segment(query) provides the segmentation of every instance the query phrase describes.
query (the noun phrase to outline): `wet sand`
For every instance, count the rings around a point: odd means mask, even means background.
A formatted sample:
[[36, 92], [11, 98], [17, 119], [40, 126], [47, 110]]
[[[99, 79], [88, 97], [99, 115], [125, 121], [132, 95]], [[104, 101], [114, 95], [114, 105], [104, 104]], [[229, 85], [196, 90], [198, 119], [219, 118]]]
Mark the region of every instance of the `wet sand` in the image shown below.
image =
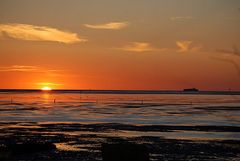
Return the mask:
[[[145, 145], [149, 151], [151, 160], [217, 160], [239, 160], [240, 156], [240, 140], [212, 139], [185, 139], [183, 138], [171, 139], [161, 136], [153, 136], [151, 132], [166, 132], [169, 134], [179, 131], [210, 132], [220, 133], [223, 132], [240, 132], [240, 127], [232, 126], [178, 126], [156, 125], [144, 125], [116, 124], [107, 124], [103, 123], [89, 124], [57, 123], [37, 123], [31, 122], [19, 123], [14, 122], [10, 123], [0, 123], [0, 161], [18, 161], [22, 160], [33, 161], [86, 161], [93, 161], [102, 160], [101, 147], [102, 143], [132, 143]], [[35, 151], [13, 149], [14, 145], [19, 145], [19, 144], [24, 146], [31, 144], [42, 145]]]
[[[240, 138], [239, 113], [240, 109], [239, 104], [240, 97], [229, 95], [164, 95], [140, 95], [126, 94], [122, 95], [110, 94], [90, 94], [68, 93], [63, 92], [57, 93], [48, 93], [36, 92], [30, 93], [21, 92], [17, 93], [12, 93], [0, 94], [0, 161], [102, 161], [102, 145], [113, 144], [116, 149], [120, 148], [114, 145], [128, 145], [139, 149], [147, 149], [151, 161], [164, 160], [172, 160], [176, 161], [181, 160], [218, 161], [239, 160], [240, 156]], [[9, 98], [13, 98], [11, 102]]]

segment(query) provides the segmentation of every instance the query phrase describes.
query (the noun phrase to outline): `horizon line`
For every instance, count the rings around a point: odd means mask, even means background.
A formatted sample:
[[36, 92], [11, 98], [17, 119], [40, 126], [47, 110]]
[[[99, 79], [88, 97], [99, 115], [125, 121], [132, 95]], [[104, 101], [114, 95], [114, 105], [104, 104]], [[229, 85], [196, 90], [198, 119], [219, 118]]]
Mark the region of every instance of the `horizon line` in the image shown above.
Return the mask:
[[[167, 90], [163, 90], [155, 89], [157, 90], [143, 89], [106, 89], [51, 89], [51, 90], [47, 92], [59, 92], [63, 91], [68, 92], [75, 91], [79, 91], [93, 93], [93, 92], [104, 93], [112, 93], [116, 92], [121, 93], [127, 93], [131, 94], [132, 93], [136, 94], [141, 93], [152, 94], [150, 93], [156, 94], [160, 94], [165, 92], [166, 93], [184, 93], [202, 94], [213, 93], [219, 93], [236, 94], [240, 94], [240, 91], [230, 90], [208, 90], [190, 91], [184, 91], [184, 89], [180, 90], [179, 89], [173, 90], [171, 89]], [[0, 91], [30, 91], [28, 92], [35, 91], [44, 91], [41, 89], [20, 89], [20, 88], [15, 89], [11, 88], [13, 89], [2, 88], [4, 89], [0, 89]]]

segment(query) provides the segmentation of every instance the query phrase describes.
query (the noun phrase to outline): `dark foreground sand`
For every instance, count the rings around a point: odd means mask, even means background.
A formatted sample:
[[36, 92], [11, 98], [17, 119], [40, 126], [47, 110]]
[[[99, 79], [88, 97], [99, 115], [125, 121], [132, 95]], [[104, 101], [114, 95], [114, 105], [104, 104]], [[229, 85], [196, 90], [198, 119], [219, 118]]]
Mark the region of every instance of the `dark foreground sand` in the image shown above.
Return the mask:
[[0, 123], [0, 161], [91, 161], [102, 160], [101, 147], [103, 143], [113, 144], [111, 143], [131, 143], [144, 145], [149, 151], [151, 160], [205, 160], [224, 161], [233, 160], [237, 161], [240, 160], [240, 140], [199, 140], [167, 139], [162, 137], [129, 135], [127, 133], [123, 133], [126, 135], [118, 135], [118, 132], [123, 131], [127, 131], [135, 133], [140, 132], [168, 132], [170, 133], [177, 130], [191, 131], [218, 132], [240, 132], [240, 127], [218, 126], [162, 126], [158, 125], [154, 126], [139, 126], [119, 124], [63, 124], [49, 124], [27, 123]]

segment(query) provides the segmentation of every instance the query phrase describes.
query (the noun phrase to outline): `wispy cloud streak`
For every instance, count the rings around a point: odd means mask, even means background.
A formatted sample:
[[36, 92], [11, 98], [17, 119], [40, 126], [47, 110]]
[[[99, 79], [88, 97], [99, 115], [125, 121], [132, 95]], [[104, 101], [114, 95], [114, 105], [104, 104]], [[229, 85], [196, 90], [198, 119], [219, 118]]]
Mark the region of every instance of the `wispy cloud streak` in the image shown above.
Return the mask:
[[43, 68], [36, 66], [20, 65], [14, 65], [10, 66], [0, 66], [0, 72], [16, 72], [33, 73], [44, 73], [50, 76], [55, 77], [62, 76], [61, 71], [62, 73], [62, 70], [48, 69]]
[[117, 48], [117, 49], [125, 51], [136, 52], [143, 52], [158, 51], [164, 51], [167, 49], [163, 48], [162, 49], [153, 47], [150, 43], [144, 42], [134, 42], [130, 43], [130, 44], [120, 48]]
[[175, 21], [180, 21], [193, 20], [194, 18], [190, 16], [178, 16], [174, 17], [171, 17], [170, 20]]
[[238, 65], [235, 61], [225, 58], [215, 57], [211, 57], [212, 59], [224, 62], [228, 63], [232, 65], [233, 65], [233, 66], [236, 70], [238, 74], [238, 75], [240, 79], [240, 68], [239, 63]]
[[45, 26], [37, 26], [26, 24], [0, 24], [0, 34], [1, 38], [4, 34], [3, 33], [12, 38], [17, 39], [29, 41], [49, 41], [65, 43], [67, 44], [71, 43], [84, 42], [88, 40], [82, 38], [81, 37], [80, 39], [76, 33], [75, 33], [64, 31], [62, 31], [58, 29]]
[[109, 22], [111, 23], [99, 24], [94, 25], [90, 24], [85, 24], [84, 26], [88, 28], [94, 29], [98, 29], [113, 30], [119, 30], [127, 27], [129, 24], [128, 22]]
[[194, 43], [195, 42], [189, 41], [177, 41], [176, 44], [177, 47], [175, 48], [160, 48], [152, 46], [150, 43], [146, 42], [135, 42], [129, 43], [129, 44], [119, 48], [115, 48], [115, 49], [132, 52], [149, 52], [153, 51], [160, 52], [167, 52], [165, 51], [172, 52], [178, 52], [182, 53], [189, 52], [195, 52], [202, 51], [202, 45]]
[[4, 67], [0, 67], [0, 71], [3, 72], [30, 72], [39, 71], [40, 69], [38, 67], [34, 66], [30, 66], [16, 65], [12, 65], [14, 66]]
[[199, 51], [202, 47], [201, 45], [195, 44], [191, 41], [177, 41], [176, 44], [177, 45], [179, 49], [178, 52], [190, 52]]
[[190, 47], [190, 46], [192, 43], [192, 41], [177, 41], [176, 44], [179, 48], [179, 52], [184, 52], [189, 51]]
[[232, 50], [218, 49], [217, 52], [225, 54], [233, 55], [238, 56], [240, 57], [240, 53], [237, 47], [235, 45]]

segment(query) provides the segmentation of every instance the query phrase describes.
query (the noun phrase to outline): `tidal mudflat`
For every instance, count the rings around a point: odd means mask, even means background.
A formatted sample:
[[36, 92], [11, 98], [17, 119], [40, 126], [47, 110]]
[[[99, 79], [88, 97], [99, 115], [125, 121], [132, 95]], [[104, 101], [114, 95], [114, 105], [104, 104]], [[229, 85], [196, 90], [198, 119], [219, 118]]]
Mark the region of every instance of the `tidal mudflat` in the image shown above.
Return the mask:
[[22, 160], [31, 161], [70, 161], [93, 161], [102, 160], [102, 145], [107, 144], [128, 144], [143, 145], [148, 149], [150, 160], [239, 160], [240, 156], [240, 119], [239, 114], [240, 108], [239, 103], [240, 97], [237, 95], [192, 95], [170, 94], [139, 95], [135, 94], [90, 94], [68, 93], [52, 93], [36, 92], [34, 93], [4, 93], [0, 94], [0, 116], [1, 120], [0, 125], [0, 159], [6, 161], [18, 161]]

